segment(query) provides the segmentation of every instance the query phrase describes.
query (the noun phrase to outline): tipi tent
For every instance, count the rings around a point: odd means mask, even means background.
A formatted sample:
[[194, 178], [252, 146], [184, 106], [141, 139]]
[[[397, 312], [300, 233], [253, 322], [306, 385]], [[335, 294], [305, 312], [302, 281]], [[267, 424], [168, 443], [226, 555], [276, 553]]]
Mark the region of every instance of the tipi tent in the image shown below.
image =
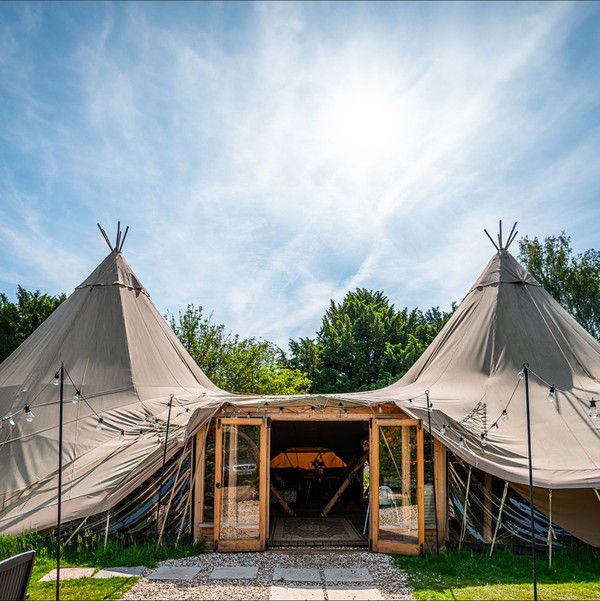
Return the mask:
[[25, 529], [41, 529], [56, 526], [59, 440], [59, 388], [52, 383], [64, 362], [63, 519], [67, 521], [108, 510], [160, 468], [164, 448], [169, 400], [173, 397], [168, 453], [173, 454], [187, 433], [209, 418], [219, 405], [231, 396], [214, 385], [196, 365], [153, 304], [148, 294], [120, 252], [122, 245], [117, 241], [116, 247], [58, 308], [0, 367], [0, 532], [19, 532]]
[[499, 248], [451, 318], [423, 355], [399, 382], [383, 389], [339, 397], [374, 402], [395, 402], [408, 413], [427, 422], [427, 407], [430, 402], [432, 434], [465, 462], [503, 479], [527, 497], [528, 463], [526, 402], [523, 366], [527, 364], [531, 416], [533, 477], [536, 507], [572, 534], [595, 546], [600, 546], [600, 422], [594, 401], [600, 397], [600, 343], [584, 330], [504, 248]]

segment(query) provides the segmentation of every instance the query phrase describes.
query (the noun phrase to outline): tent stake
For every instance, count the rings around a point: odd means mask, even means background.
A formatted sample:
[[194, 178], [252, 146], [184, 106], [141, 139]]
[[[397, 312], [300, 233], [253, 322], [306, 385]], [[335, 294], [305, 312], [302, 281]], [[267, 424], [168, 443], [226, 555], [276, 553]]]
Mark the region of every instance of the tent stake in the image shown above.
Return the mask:
[[462, 543], [466, 532], [467, 512], [467, 507], [469, 502], [468, 499], [470, 487], [472, 468], [469, 464], [469, 469], [466, 489], [464, 506], [463, 509], [463, 520], [459, 542], [459, 552], [461, 549]]
[[498, 531], [501, 524], [501, 517], [506, 497], [507, 496], [508, 482], [505, 482], [505, 484], [498, 515], [495, 529], [491, 544], [489, 556], [491, 559], [493, 552]]

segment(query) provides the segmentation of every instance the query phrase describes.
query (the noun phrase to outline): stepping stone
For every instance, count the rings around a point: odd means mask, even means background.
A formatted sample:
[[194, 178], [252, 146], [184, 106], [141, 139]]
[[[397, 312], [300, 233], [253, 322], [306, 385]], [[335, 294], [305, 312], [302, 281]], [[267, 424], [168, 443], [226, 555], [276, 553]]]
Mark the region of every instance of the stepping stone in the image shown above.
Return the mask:
[[329, 601], [359, 601], [382, 600], [383, 597], [378, 589], [365, 587], [356, 587], [349, 588], [341, 586], [335, 586], [327, 585], [326, 588]]
[[324, 592], [322, 587], [302, 587], [280, 586], [271, 586], [269, 601], [324, 601], [325, 597]]
[[[83, 577], [91, 577], [96, 569], [94, 568], [60, 568], [60, 577], [61, 581], [65, 580], [69, 580], [76, 579]], [[40, 582], [51, 581], [56, 581], [56, 574], [57, 570], [53, 569], [39, 580]]]
[[145, 569], [145, 566], [132, 566], [130, 567], [114, 567], [106, 568], [102, 569], [93, 576], [95, 578], [99, 578], [101, 579], [115, 577], [124, 577], [141, 576]]
[[281, 568], [275, 568], [273, 575], [273, 582], [321, 582], [320, 573], [318, 569]]
[[201, 571], [201, 567], [195, 566], [178, 567], [170, 566], [160, 566], [150, 573], [146, 578], [149, 580], [191, 580]]
[[212, 571], [209, 577], [210, 579], [231, 580], [252, 579], [256, 579], [258, 574], [258, 566], [251, 566], [249, 567], [215, 567]]
[[324, 572], [326, 582], [371, 582], [372, 578], [367, 568], [355, 567], [357, 568], [351, 568], [343, 569], [339, 568], [335, 569], [325, 569]]

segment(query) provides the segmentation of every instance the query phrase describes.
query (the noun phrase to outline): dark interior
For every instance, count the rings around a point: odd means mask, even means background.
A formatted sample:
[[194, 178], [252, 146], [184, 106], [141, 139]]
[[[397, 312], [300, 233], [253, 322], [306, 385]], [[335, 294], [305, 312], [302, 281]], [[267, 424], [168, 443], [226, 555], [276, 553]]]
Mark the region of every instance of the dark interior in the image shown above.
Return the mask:
[[[318, 517], [338, 490], [343, 482], [347, 479], [352, 467], [359, 463], [363, 453], [363, 443], [369, 438], [368, 422], [364, 421], [273, 421], [271, 425], [271, 460], [281, 453], [286, 453], [291, 464], [299, 463], [292, 448], [311, 448], [316, 449], [313, 462], [303, 467], [271, 468], [271, 481], [298, 517]], [[350, 477], [351, 481], [327, 516], [342, 515], [356, 522], [361, 531], [366, 508], [366, 499], [363, 488], [363, 468]], [[271, 517], [286, 516], [285, 510], [271, 493]], [[331, 451], [345, 463], [346, 467], [329, 467], [326, 452]], [[313, 453], [306, 454], [313, 459]]]

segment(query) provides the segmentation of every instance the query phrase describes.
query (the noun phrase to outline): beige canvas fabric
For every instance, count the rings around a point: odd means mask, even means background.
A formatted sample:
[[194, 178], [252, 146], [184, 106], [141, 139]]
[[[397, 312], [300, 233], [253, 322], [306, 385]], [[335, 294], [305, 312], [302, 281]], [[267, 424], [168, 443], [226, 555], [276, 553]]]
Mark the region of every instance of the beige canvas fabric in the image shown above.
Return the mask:
[[[63, 517], [64, 521], [107, 510], [158, 469], [162, 460], [163, 447], [157, 440], [164, 441], [170, 395], [174, 395], [169, 454], [176, 452], [185, 441], [187, 425], [195, 429], [211, 416], [224, 400], [233, 397], [214, 385], [199, 368], [182, 346], [121, 254], [113, 251], [74, 292], [0, 367], [0, 417], [13, 417], [14, 427], [4, 418], [0, 435], [0, 532], [18, 532], [25, 528], [42, 529], [56, 525], [59, 418], [59, 388], [51, 384], [62, 360], [66, 370], [64, 393], [63, 498]], [[70, 401], [78, 389], [85, 400], [75, 404]], [[31, 423], [26, 420], [25, 403], [36, 417]], [[96, 430], [99, 416], [104, 419], [104, 429]]]
[[[600, 546], [600, 501], [592, 489], [600, 487], [600, 419], [590, 419], [590, 400], [600, 398], [600, 344], [579, 325], [526, 271], [505, 249], [495, 254], [454, 314], [426, 351], [402, 379], [382, 390], [338, 396], [349, 401], [395, 402], [409, 414], [427, 420], [426, 390], [433, 406], [431, 417], [433, 435], [469, 463], [512, 483], [528, 484], [528, 462], [525, 381], [517, 377], [525, 362], [529, 364], [529, 377], [533, 478], [536, 488], [555, 490], [554, 516], [559, 524], [591, 544]], [[550, 386], [556, 387], [554, 403], [547, 400]], [[580, 500], [585, 499], [586, 512], [575, 510]], [[487, 446], [482, 445], [481, 433], [486, 433]], [[459, 443], [462, 436], [466, 446], [462, 449]], [[508, 419], [501, 419], [505, 409]]]

